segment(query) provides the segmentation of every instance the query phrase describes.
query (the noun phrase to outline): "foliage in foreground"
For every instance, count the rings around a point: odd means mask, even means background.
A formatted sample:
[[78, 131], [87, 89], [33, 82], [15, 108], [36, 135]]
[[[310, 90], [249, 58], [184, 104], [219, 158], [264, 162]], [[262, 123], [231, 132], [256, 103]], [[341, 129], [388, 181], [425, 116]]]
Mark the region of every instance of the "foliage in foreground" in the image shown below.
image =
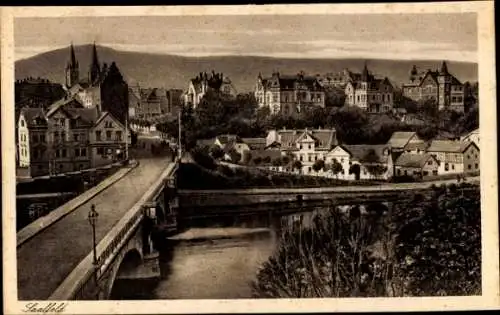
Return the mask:
[[317, 215], [309, 226], [289, 226], [283, 230], [280, 244], [274, 255], [262, 266], [253, 285], [254, 295], [261, 298], [396, 296], [472, 295], [481, 293], [481, 257], [479, 188], [462, 186], [438, 187], [425, 196], [416, 194], [407, 197], [407, 202], [394, 206], [392, 210], [379, 206], [371, 206], [361, 213], [358, 207], [352, 208], [349, 213], [342, 214], [336, 208]]

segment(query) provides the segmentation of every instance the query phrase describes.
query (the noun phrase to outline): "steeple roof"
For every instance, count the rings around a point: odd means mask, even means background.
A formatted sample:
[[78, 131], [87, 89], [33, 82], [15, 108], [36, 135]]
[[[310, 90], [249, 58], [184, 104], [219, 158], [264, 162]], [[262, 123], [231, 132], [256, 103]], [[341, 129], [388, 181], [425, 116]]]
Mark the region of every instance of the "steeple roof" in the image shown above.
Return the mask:
[[445, 61], [443, 61], [440, 72], [441, 75], [445, 75], [449, 73], [448, 72], [447, 65]]

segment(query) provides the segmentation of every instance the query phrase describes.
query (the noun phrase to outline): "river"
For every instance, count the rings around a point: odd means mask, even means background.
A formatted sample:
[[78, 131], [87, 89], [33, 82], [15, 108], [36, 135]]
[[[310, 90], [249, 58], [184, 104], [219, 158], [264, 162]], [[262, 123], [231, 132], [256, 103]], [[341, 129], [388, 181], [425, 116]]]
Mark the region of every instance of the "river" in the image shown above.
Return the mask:
[[[193, 238], [189, 236], [182, 240], [166, 240], [169, 250], [160, 250], [160, 262], [161, 278], [159, 282], [152, 283], [144, 281], [127, 281], [115, 282], [114, 291], [110, 299], [225, 299], [248, 298], [252, 297], [251, 283], [262, 263], [267, 260], [277, 245], [272, 231], [268, 230], [242, 229], [228, 236], [220, 237], [227, 232], [234, 232], [234, 228], [208, 228], [204, 229], [197, 229]], [[203, 235], [203, 239], [198, 239], [199, 235]]]
[[312, 217], [313, 212], [306, 212], [299, 215], [272, 219], [272, 225], [267, 217], [261, 218], [248, 218], [231, 223], [227, 222], [222, 226], [216, 226], [212, 223], [209, 227], [195, 227], [168, 239], [160, 251], [160, 263], [161, 279], [153, 283], [139, 280], [117, 280], [114, 285], [113, 292], [110, 298], [114, 300], [123, 299], [133, 300], [142, 299], [231, 299], [252, 298], [252, 290], [251, 283], [254, 279], [260, 267], [272, 254], [277, 245], [276, 230], [282, 223], [284, 219], [288, 222], [301, 218], [301, 223], [307, 225]]

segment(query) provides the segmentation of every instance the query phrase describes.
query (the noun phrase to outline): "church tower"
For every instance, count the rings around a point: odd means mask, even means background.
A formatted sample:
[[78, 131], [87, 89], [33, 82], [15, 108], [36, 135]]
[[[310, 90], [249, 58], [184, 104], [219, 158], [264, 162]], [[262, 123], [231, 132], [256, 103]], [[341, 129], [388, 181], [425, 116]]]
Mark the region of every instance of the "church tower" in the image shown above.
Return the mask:
[[66, 87], [70, 87], [78, 83], [79, 81], [79, 65], [77, 60], [76, 59], [73, 44], [71, 44], [70, 49], [70, 60], [67, 65], [66, 68]]
[[91, 62], [89, 72], [89, 83], [93, 85], [99, 84], [99, 82], [101, 78], [101, 72], [97, 54], [97, 51], [95, 42], [94, 41], [93, 48]]

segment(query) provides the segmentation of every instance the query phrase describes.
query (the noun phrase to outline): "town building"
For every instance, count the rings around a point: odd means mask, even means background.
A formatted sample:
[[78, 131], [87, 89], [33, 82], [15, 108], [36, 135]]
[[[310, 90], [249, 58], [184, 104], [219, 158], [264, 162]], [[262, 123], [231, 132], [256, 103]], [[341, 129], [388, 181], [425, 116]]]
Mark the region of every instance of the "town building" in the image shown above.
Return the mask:
[[100, 64], [98, 56], [96, 43], [93, 43], [92, 50], [91, 61], [87, 77], [80, 77], [79, 63], [76, 57], [73, 45], [70, 46], [70, 59], [65, 69], [66, 73], [66, 81], [64, 87], [69, 98], [77, 97], [85, 108], [97, 107], [100, 112], [105, 111], [109, 112], [123, 124], [125, 124], [128, 117], [128, 86], [114, 61], [108, 68], [107, 63]]
[[392, 155], [390, 149], [387, 145], [373, 145], [362, 144], [358, 145], [346, 145], [338, 146], [328, 154], [328, 157], [336, 157], [341, 153], [340, 160], [337, 157], [337, 161], [343, 166], [343, 172], [341, 179], [352, 180], [368, 180], [372, 179], [385, 180], [392, 177], [393, 169], [393, 164]]
[[345, 86], [345, 104], [348, 106], [355, 106], [371, 113], [386, 113], [392, 111], [394, 102], [394, 90], [392, 85], [388, 78], [380, 79], [375, 78], [375, 76], [368, 71], [366, 64], [360, 76], [355, 76], [356, 79], [348, 81]]
[[297, 114], [309, 106], [314, 106], [325, 107], [325, 92], [323, 87], [315, 76], [307, 76], [302, 72], [296, 75], [283, 75], [275, 71], [270, 78], [264, 78], [259, 74], [256, 85], [255, 91], [255, 95], [259, 108], [269, 108], [272, 114], [281, 114], [287, 116], [292, 116]]
[[[75, 98], [65, 98], [50, 106], [47, 110], [40, 108], [25, 108], [21, 109], [18, 121], [18, 141], [19, 167], [29, 169], [28, 173], [33, 177], [38, 176], [71, 172], [80, 170], [103, 164], [95, 158], [92, 148], [97, 144], [93, 137], [93, 128], [100, 126], [100, 122], [109, 121], [111, 115], [105, 112], [100, 112], [98, 107], [87, 108]], [[119, 137], [117, 135], [125, 135], [125, 128], [121, 125], [112, 126], [108, 124], [106, 131], [102, 133], [107, 136], [109, 130], [112, 134], [112, 140], [105, 143], [104, 147], [106, 151], [116, 155], [124, 151], [125, 143], [125, 136]], [[127, 138], [130, 144], [130, 137]]]
[[474, 142], [479, 148], [480, 144], [480, 132], [479, 128], [476, 129], [462, 136], [460, 140], [466, 142]]
[[232, 96], [236, 96], [236, 90], [228, 77], [224, 77], [222, 73], [215, 73], [213, 70], [210, 76], [205, 72], [202, 72], [197, 76], [189, 81], [188, 88], [184, 95], [184, 104], [191, 105], [194, 109], [198, 106], [202, 99], [205, 94], [210, 90], [220, 92], [225, 95]]
[[178, 89], [172, 89], [168, 90], [163, 88], [141, 88], [138, 83], [135, 84], [131, 84], [129, 88], [129, 118], [148, 119], [164, 115], [175, 116], [182, 106], [182, 95], [183, 91]]
[[433, 155], [429, 154], [425, 154], [403, 153], [398, 157], [394, 163], [395, 171], [394, 176], [398, 177], [405, 176], [409, 176], [418, 179], [428, 176], [434, 176], [438, 175], [438, 171], [439, 163]]
[[428, 145], [426, 142], [419, 138], [416, 132], [398, 131], [393, 133], [387, 144], [391, 149], [392, 152], [396, 152], [403, 153], [403, 152], [410, 153], [421, 154], [425, 153], [425, 151]]
[[432, 100], [436, 102], [439, 110], [444, 110], [446, 109], [458, 112], [464, 112], [464, 103], [465, 101], [464, 86], [456, 77], [449, 73], [447, 65], [444, 60], [440, 70], [436, 70], [434, 71], [429, 69], [423, 72], [418, 70], [416, 66], [414, 65], [410, 72], [409, 82], [402, 85], [402, 90], [403, 96], [407, 97], [417, 102]]
[[427, 150], [427, 152], [435, 157], [439, 163], [438, 174], [440, 175], [464, 173], [476, 172], [480, 171], [480, 154], [478, 145], [473, 141], [460, 141], [438, 140], [433, 140]]
[[346, 68], [340, 72], [334, 73], [328, 73], [322, 77], [321, 76], [320, 83], [326, 88], [332, 88], [332, 87], [344, 89], [348, 82], [352, 82], [359, 81], [361, 78], [362, 74], [353, 72]]
[[[116, 118], [112, 116], [109, 112], [102, 112], [97, 120], [95, 121], [90, 130], [89, 137], [89, 150], [91, 165], [91, 167], [96, 167], [112, 163], [117, 160], [123, 160], [125, 157], [125, 142], [127, 141], [126, 130], [125, 126]], [[130, 144], [131, 139], [128, 139], [128, 143]]]
[[269, 131], [266, 141], [268, 145], [279, 142], [282, 155], [292, 155], [294, 158], [302, 163], [302, 172], [305, 174], [313, 173], [313, 164], [318, 160], [324, 160], [328, 153], [337, 145], [336, 130], [334, 129], [315, 129], [293, 130], [273, 130]]

